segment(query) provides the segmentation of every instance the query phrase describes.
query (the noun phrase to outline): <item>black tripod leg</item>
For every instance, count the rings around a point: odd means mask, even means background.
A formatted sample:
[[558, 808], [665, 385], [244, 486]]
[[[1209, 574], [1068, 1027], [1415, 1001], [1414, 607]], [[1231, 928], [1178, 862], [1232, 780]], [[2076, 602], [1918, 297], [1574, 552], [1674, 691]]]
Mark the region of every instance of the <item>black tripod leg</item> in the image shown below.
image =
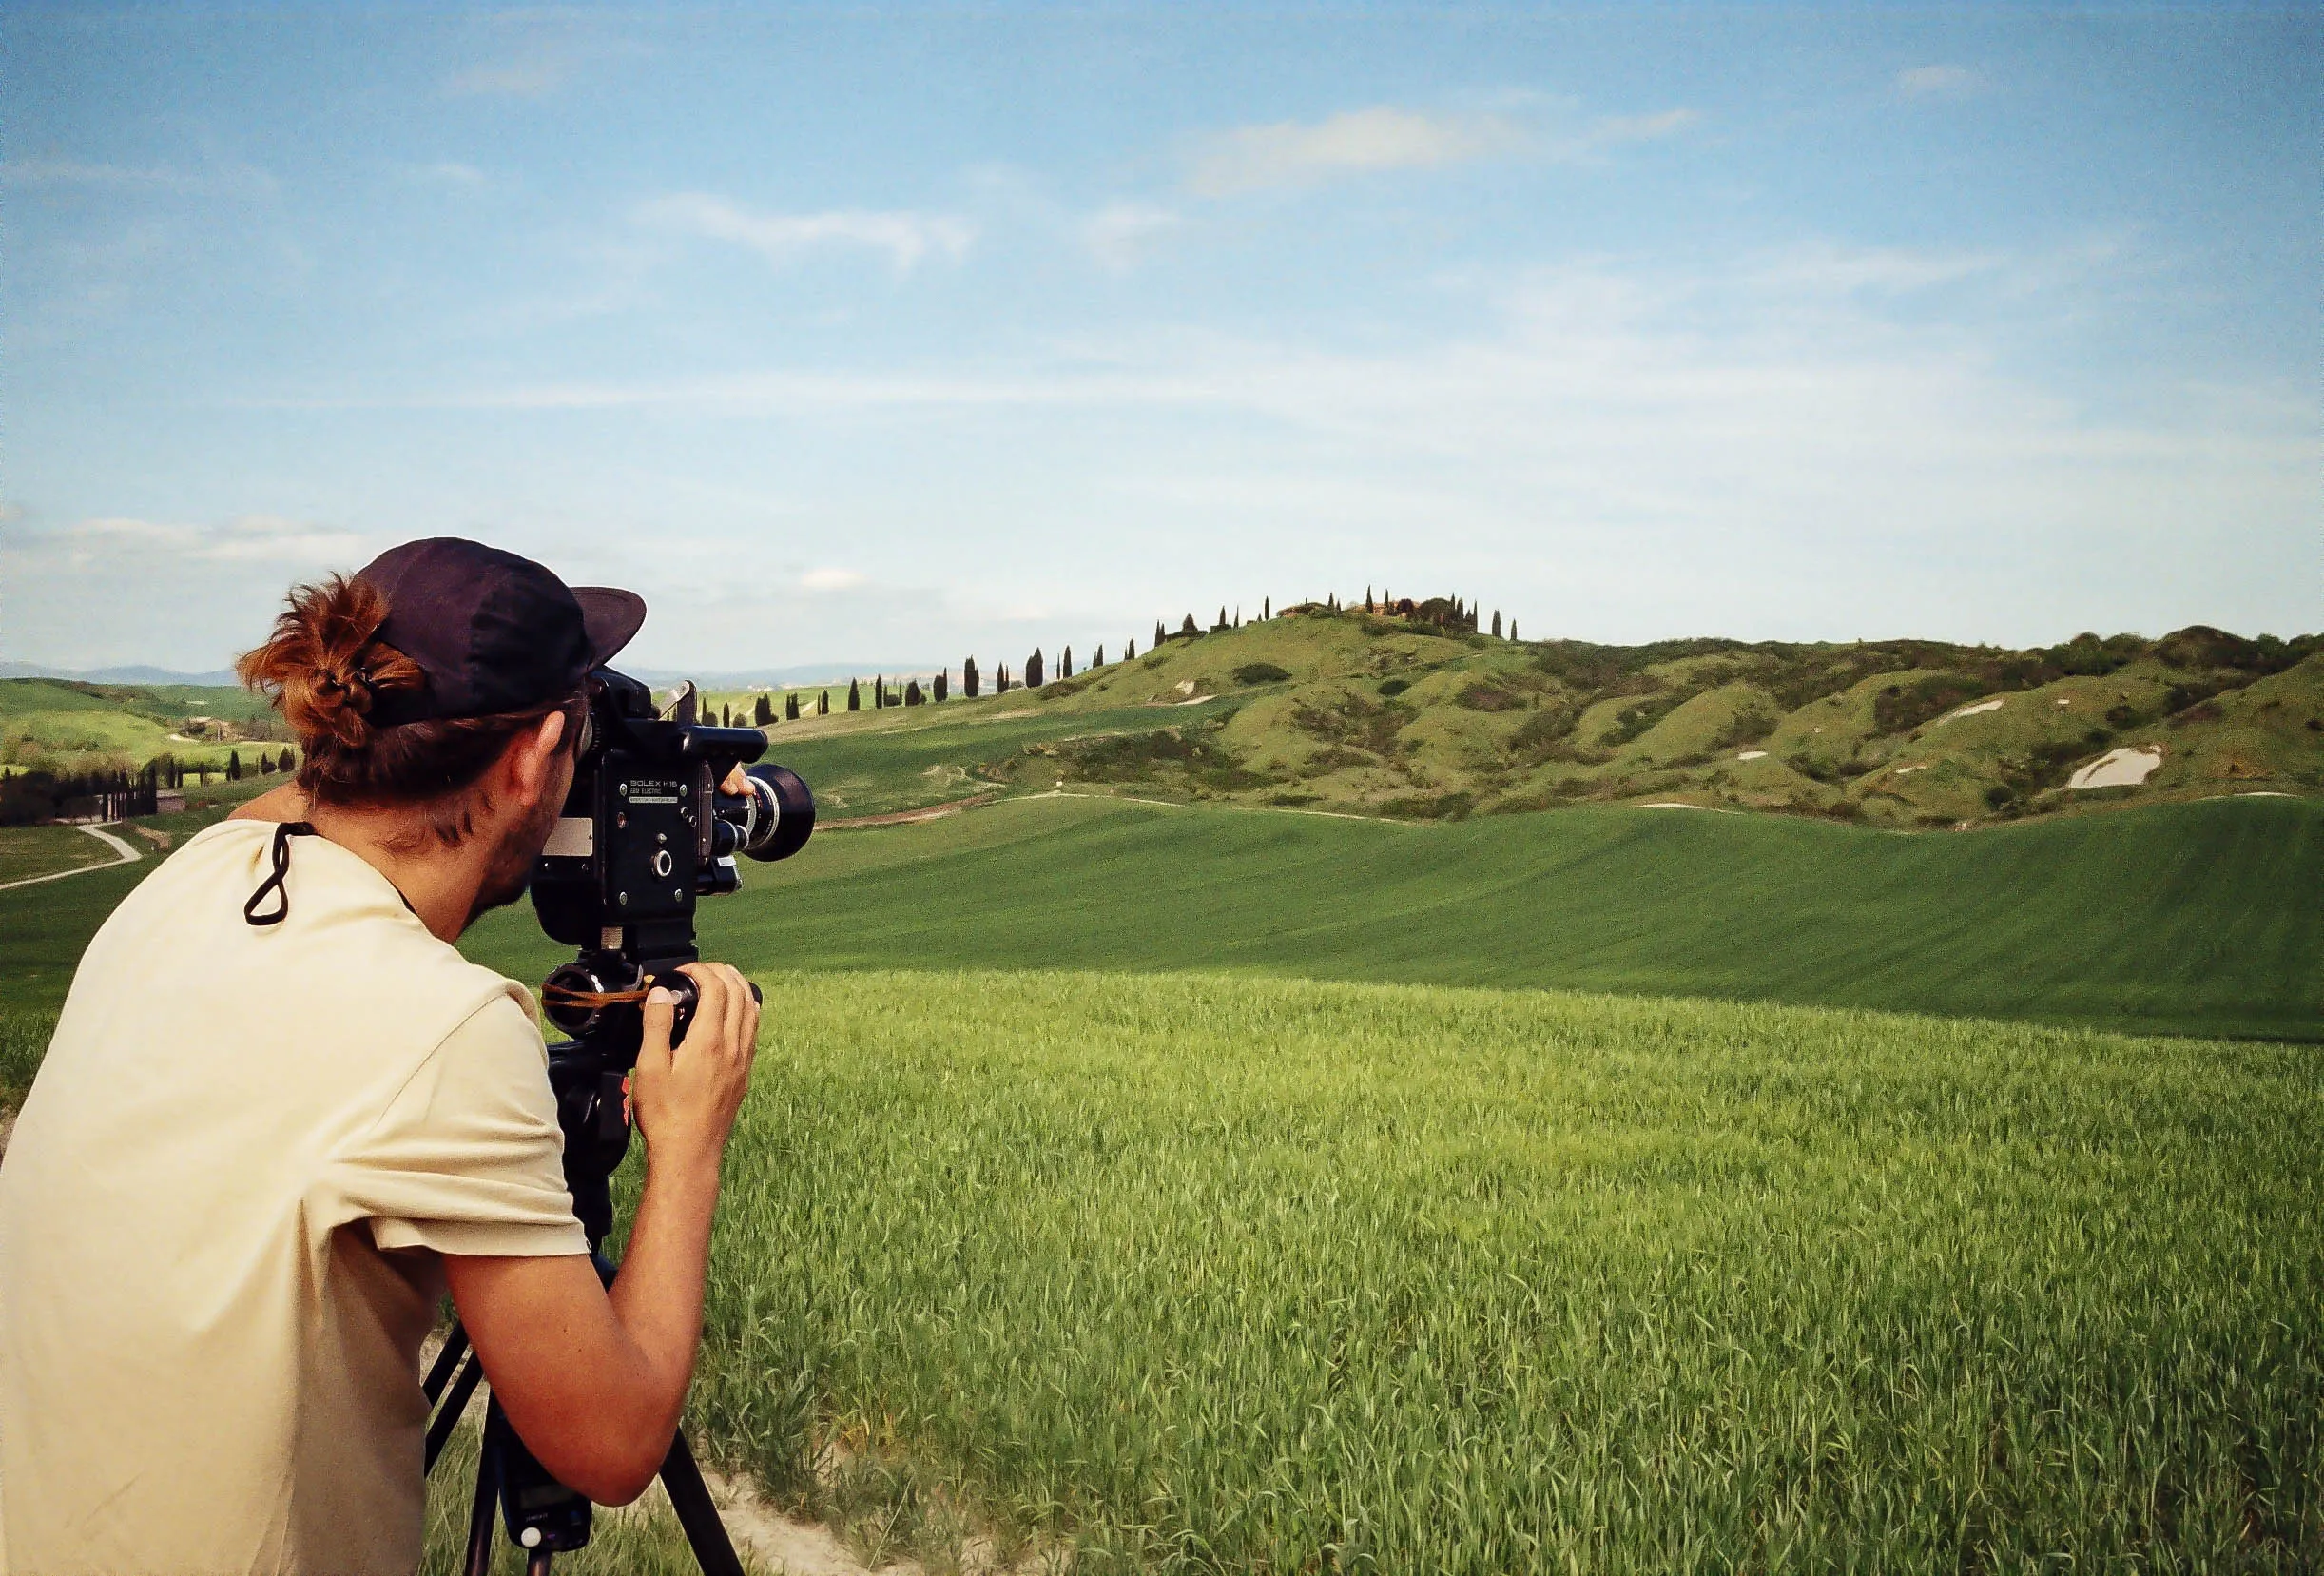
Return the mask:
[[489, 1439], [479, 1461], [471, 1518], [465, 1569], [466, 1576], [490, 1576], [494, 1516], [499, 1495], [498, 1463]]
[[533, 1549], [528, 1556], [526, 1568], [528, 1576], [548, 1576], [552, 1568], [552, 1551], [544, 1547]]
[[746, 1576], [700, 1470], [682, 1432], [676, 1434], [659, 1473], [704, 1576]]
[[441, 1396], [444, 1388], [468, 1347], [468, 1339], [463, 1326], [455, 1320], [448, 1333], [444, 1343], [423, 1385], [423, 1391], [431, 1406]]
[[483, 1375], [480, 1361], [471, 1354], [456, 1378], [452, 1382], [449, 1393], [432, 1420], [426, 1436], [423, 1475], [431, 1470], [444, 1445], [465, 1411]]

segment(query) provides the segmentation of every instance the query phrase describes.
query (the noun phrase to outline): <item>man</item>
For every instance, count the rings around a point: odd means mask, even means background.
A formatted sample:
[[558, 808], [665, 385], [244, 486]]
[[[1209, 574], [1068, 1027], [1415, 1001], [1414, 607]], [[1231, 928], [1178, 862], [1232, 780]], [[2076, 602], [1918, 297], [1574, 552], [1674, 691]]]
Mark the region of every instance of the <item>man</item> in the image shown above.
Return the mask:
[[568, 588], [538, 564], [470, 542], [437, 538], [394, 549], [352, 578], [300, 589], [242, 675], [272, 696], [302, 745], [298, 782], [193, 838], [124, 902], [88, 946], [0, 1171], [0, 1567], [11, 1572], [402, 1572], [416, 1566], [423, 1527], [421, 1342], [448, 1288], [513, 1426], [551, 1472], [599, 1501], [625, 1503], [650, 1482], [675, 1429], [696, 1355], [707, 1245], [725, 1142], [747, 1084], [759, 1011], [731, 967], [693, 964], [699, 1012], [674, 1053], [668, 992], [650, 995], [632, 1099], [649, 1163], [622, 1276], [601, 1289], [561, 1178], [561, 1138], [532, 1000], [523, 988], [464, 960], [452, 944], [477, 915], [516, 898], [568, 792], [586, 713], [581, 686], [643, 622], [644, 603], [627, 592]]

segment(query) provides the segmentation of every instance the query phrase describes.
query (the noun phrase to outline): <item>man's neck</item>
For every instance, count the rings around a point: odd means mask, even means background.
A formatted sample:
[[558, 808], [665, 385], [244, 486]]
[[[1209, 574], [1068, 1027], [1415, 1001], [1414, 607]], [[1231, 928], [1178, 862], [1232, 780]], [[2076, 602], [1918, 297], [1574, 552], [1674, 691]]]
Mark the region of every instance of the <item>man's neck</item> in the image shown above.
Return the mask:
[[363, 859], [394, 885], [414, 912], [434, 935], [448, 943], [455, 942], [471, 918], [485, 872], [478, 839], [472, 838], [449, 849], [409, 816], [314, 805], [306, 817], [321, 835]]

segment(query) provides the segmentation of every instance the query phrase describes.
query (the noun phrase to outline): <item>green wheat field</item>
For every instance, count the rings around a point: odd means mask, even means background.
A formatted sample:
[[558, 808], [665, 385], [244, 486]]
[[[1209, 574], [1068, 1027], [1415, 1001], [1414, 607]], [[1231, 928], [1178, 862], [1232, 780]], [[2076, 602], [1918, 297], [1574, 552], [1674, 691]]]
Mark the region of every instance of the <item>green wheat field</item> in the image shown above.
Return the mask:
[[[691, 1429], [704, 1454], [783, 1508], [839, 1526], [865, 1561], [1111, 1571], [2306, 1571], [2324, 1566], [2324, 808], [2293, 799], [2170, 804], [1955, 834], [1911, 835], [1793, 819], [1603, 808], [1428, 826], [1065, 797], [1022, 799], [921, 825], [831, 832], [703, 912], [705, 949], [746, 965], [768, 998], [757, 1080], [730, 1154]], [[0, 1082], [21, 1095], [80, 946], [153, 860], [0, 895]], [[577, 1572], [688, 1568], [668, 1519], [612, 1518]], [[556, 959], [520, 908], [477, 927], [472, 952], [525, 979]], [[455, 1459], [434, 1496], [431, 1570], [454, 1570], [467, 1485]]]

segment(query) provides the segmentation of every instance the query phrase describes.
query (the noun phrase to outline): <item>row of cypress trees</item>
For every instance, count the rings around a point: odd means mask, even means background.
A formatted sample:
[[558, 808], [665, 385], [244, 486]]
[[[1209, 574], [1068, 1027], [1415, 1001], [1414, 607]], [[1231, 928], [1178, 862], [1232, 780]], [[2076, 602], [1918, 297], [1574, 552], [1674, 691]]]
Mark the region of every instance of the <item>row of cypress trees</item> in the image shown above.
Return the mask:
[[[1366, 613], [1422, 618], [1448, 629], [1479, 633], [1480, 616], [1477, 607], [1459, 598], [1430, 598], [1425, 603], [1398, 602], [1384, 592], [1377, 599], [1367, 586], [1363, 608]], [[871, 688], [872, 709], [945, 702], [951, 694], [950, 671], [940, 669], [925, 691], [915, 677], [893, 690], [881, 675], [875, 675]], [[993, 675], [994, 692], [1000, 695], [1016, 686], [1039, 687], [1047, 679], [1044, 654], [1037, 646], [1023, 665], [1021, 678], [1013, 677], [1006, 663], [997, 666]], [[1190, 612], [1174, 632], [1157, 619], [1151, 639], [1155, 650], [1173, 638], [1194, 638], [1206, 632]], [[960, 693], [966, 699], [978, 699], [984, 686], [984, 673], [972, 653], [961, 668]], [[778, 719], [770, 696], [757, 696], [749, 717], [749, 726], [772, 727]], [[1240, 607], [1230, 614], [1223, 604], [1208, 632], [1221, 632], [1242, 627], [1244, 620]], [[853, 712], [864, 708], [861, 679], [850, 678], [843, 710]], [[796, 721], [804, 713], [798, 692], [784, 695], [782, 720]], [[1065, 647], [1058, 661], [1056, 679], [1072, 678], [1075, 672], [1072, 647]], [[815, 715], [826, 715], [833, 710], [830, 691], [820, 692], [812, 708]], [[1501, 613], [1492, 612], [1489, 630], [1496, 638], [1503, 635]], [[1137, 655], [1135, 640], [1125, 641], [1120, 660], [1129, 661]], [[1089, 670], [1106, 665], [1103, 645], [1093, 653]], [[1259, 620], [1272, 619], [1271, 597], [1264, 599]], [[1322, 606], [1330, 613], [1344, 612], [1334, 593]], [[724, 710], [727, 726], [741, 725], [731, 707]], [[1508, 622], [1506, 639], [1519, 639], [1515, 619]]]

